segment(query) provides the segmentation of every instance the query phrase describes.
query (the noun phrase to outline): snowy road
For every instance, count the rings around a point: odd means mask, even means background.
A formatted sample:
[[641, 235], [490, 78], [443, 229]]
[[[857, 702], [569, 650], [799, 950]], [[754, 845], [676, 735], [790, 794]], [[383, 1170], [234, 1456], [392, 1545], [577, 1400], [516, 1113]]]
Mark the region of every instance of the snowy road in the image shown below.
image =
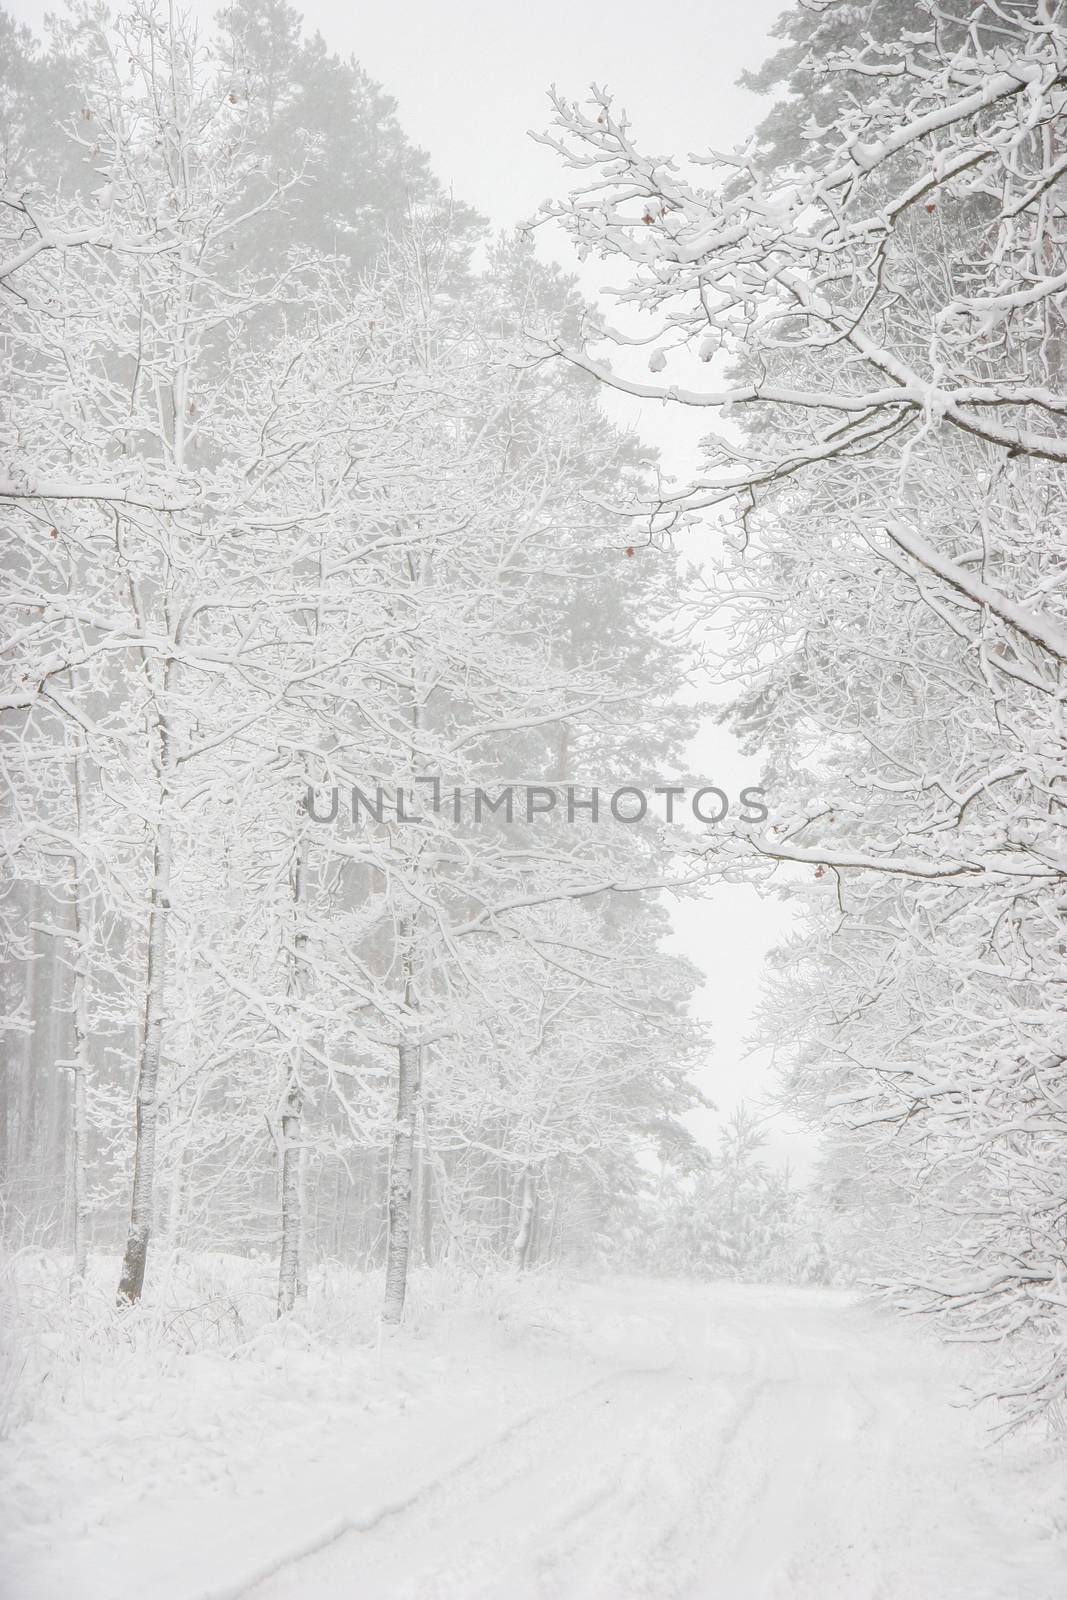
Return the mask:
[[1037, 1438], [987, 1444], [988, 1416], [957, 1405], [963, 1357], [836, 1291], [625, 1281], [573, 1284], [530, 1279], [433, 1315], [418, 1315], [379, 1354], [363, 1332], [300, 1343], [272, 1328], [241, 1357], [201, 1351], [166, 1364], [116, 1351], [0, 1451], [0, 1595], [5, 1600], [656, 1600], [1063, 1600], [1067, 1593], [1067, 1477], [1062, 1446]]
[[1020, 1488], [1007, 1455], [982, 1448], [980, 1423], [972, 1413], [952, 1408], [943, 1355], [914, 1336], [829, 1292], [642, 1285], [637, 1309], [632, 1287], [586, 1291], [624, 1363], [574, 1396], [507, 1430], [401, 1508], [292, 1563], [250, 1592], [259, 1600], [621, 1600], [641, 1596], [715, 1600], [955, 1600], [1053, 1600], [1067, 1593], [1062, 1547], [1033, 1537], [1020, 1523]]

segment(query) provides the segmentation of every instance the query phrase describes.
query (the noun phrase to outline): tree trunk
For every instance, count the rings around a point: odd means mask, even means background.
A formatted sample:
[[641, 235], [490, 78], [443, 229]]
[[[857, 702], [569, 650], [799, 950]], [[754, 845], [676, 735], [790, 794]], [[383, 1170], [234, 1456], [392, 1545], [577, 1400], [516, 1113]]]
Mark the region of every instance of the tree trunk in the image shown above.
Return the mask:
[[82, 913], [76, 902], [76, 933], [77, 945], [74, 1004], [75, 1051], [73, 1070], [72, 1158], [73, 1198], [73, 1280], [84, 1280], [87, 1266], [88, 1234], [87, 1156], [87, 1062], [88, 1040], [87, 1005], [87, 969], [89, 958], [90, 939]]
[[160, 823], [153, 855], [153, 881], [151, 893], [144, 1026], [137, 1085], [134, 1174], [129, 1226], [118, 1293], [119, 1304], [135, 1304], [142, 1294], [153, 1216], [156, 1141], [158, 1118], [158, 1087], [161, 1056], [172, 844], [169, 824], [165, 817]]
[[421, 1260], [428, 1265], [432, 1264], [434, 1257], [434, 1209], [433, 1176], [429, 1155], [425, 1108], [423, 1105], [422, 1142], [419, 1157], [419, 1182], [420, 1202], [419, 1207], [421, 1242]]
[[[72, 1281], [84, 1280], [87, 1267], [88, 1233], [87, 1156], [87, 1082], [89, 1029], [88, 1018], [88, 972], [91, 950], [91, 930], [86, 908], [83, 903], [81, 862], [76, 854], [72, 858], [72, 890], [75, 952], [75, 978], [73, 1004], [74, 1050], [72, 1107], [73, 1248]], [[80, 744], [74, 755], [73, 778], [78, 839], [82, 837], [84, 822], [83, 757]]]
[[523, 1174], [520, 1201], [518, 1226], [512, 1242], [511, 1253], [512, 1265], [520, 1269], [527, 1265], [531, 1245], [537, 1193], [535, 1180], [531, 1169], [527, 1166]]
[[[388, 1184], [388, 1227], [385, 1292], [381, 1316], [382, 1323], [395, 1326], [401, 1323], [405, 1301], [411, 1244], [413, 1201], [413, 1162], [421, 1076], [421, 1047], [402, 1037], [398, 1045], [397, 1115], [391, 1142]], [[404, 1009], [409, 1018], [417, 1010], [416, 965], [417, 914], [402, 917], [399, 928]], [[422, 721], [422, 709], [417, 692], [410, 709], [413, 738], [417, 737]]]
[[413, 1155], [420, 1073], [420, 1049], [408, 1043], [402, 1043], [398, 1050], [399, 1061], [397, 1115], [391, 1146], [388, 1198], [388, 1237], [385, 1296], [382, 1313], [382, 1321], [393, 1326], [401, 1322], [405, 1300], [411, 1236]]
[[[303, 1104], [301, 1081], [302, 1053], [296, 1044], [289, 1062], [281, 1127], [280, 1152], [281, 1241], [279, 1267], [277, 1314], [282, 1316], [292, 1311], [297, 1299], [306, 1292], [306, 1278], [302, 1269], [303, 1205], [301, 1123]], [[293, 951], [289, 984], [289, 996], [298, 998], [305, 988], [303, 967], [306, 935], [301, 923], [304, 882], [303, 845], [298, 841], [292, 874], [292, 894], [294, 921]], [[302, 1027], [302, 1019], [298, 1017], [295, 1024]]]
[[293, 1310], [298, 1293], [300, 1254], [301, 1212], [300, 1177], [300, 1125], [302, 1102], [298, 1083], [292, 1074], [287, 1088], [285, 1107], [281, 1121], [281, 1239], [277, 1308], [279, 1317]]

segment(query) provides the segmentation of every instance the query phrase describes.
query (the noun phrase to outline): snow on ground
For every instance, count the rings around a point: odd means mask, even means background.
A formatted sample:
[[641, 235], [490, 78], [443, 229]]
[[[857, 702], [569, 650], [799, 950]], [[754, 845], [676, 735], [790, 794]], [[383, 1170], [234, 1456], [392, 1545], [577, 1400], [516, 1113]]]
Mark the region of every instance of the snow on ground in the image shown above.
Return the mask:
[[95, 1340], [73, 1372], [33, 1365], [34, 1411], [0, 1447], [4, 1517], [0, 1585], [4, 1600], [464, 1600], [669, 1600], [1061, 1600], [1067, 1592], [1067, 1495], [1062, 1452], [1035, 1439], [988, 1443], [988, 1416], [957, 1405], [961, 1357], [838, 1291], [616, 1280], [575, 1285], [534, 1279], [446, 1291], [429, 1279], [416, 1292], [411, 1325], [379, 1349], [373, 1333], [373, 1283], [310, 1308], [304, 1325], [228, 1336], [181, 1352], [130, 1327], [124, 1342]]

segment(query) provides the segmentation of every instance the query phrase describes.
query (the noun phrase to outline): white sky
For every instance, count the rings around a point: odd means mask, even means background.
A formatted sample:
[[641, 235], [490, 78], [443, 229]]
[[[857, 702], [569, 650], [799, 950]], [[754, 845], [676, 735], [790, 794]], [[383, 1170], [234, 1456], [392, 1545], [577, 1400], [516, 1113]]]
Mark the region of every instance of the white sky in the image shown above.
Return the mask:
[[[409, 0], [348, 5], [339, 0], [309, 0], [302, 6], [306, 32], [320, 31], [331, 48], [354, 56], [398, 103], [399, 120], [409, 138], [428, 151], [438, 178], [502, 229], [532, 216], [545, 198], [565, 192], [567, 177], [553, 153], [526, 136], [548, 126], [547, 88], [553, 83], [570, 98], [582, 98], [591, 82], [607, 86], [629, 113], [643, 148], [665, 154], [731, 147], [743, 141], [766, 104], [735, 84], [741, 71], [759, 66], [770, 51], [769, 31], [785, 0], [584, 0], [544, 0], [522, 7], [499, 0]], [[741, 1058], [765, 955], [787, 926], [782, 909], [742, 888], [724, 888], [711, 900], [674, 908], [677, 943], [708, 975], [697, 1009], [713, 1023], [716, 1047], [701, 1085], [725, 1113], [742, 1097], [757, 1101], [770, 1082], [765, 1057]], [[694, 441], [708, 423], [678, 410], [613, 397], [607, 409], [662, 449], [668, 469], [684, 475]], [[696, 743], [691, 764], [731, 793], [757, 777], [722, 731], [710, 726]], [[771, 1152], [803, 1173], [813, 1148], [807, 1136], [779, 1122], [771, 1131]], [[55, 0], [6, 0], [8, 10], [38, 29]], [[538, 230], [538, 249], [573, 269], [567, 240], [547, 227]], [[209, 26], [220, 0], [195, 0], [188, 8]], [[595, 294], [604, 269], [591, 265], [580, 274], [587, 294]], [[713, 1136], [715, 1120], [699, 1119], [703, 1136]]]

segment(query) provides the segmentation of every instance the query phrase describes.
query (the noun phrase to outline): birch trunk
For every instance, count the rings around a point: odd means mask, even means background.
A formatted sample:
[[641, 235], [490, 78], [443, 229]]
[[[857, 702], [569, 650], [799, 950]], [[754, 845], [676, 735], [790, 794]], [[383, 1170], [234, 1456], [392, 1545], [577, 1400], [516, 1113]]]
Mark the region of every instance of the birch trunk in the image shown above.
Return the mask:
[[402, 1042], [398, 1050], [399, 1062], [397, 1116], [392, 1139], [388, 1196], [388, 1237], [385, 1296], [381, 1321], [394, 1326], [401, 1321], [405, 1301], [411, 1237], [413, 1155], [420, 1072], [420, 1052], [417, 1046]]
[[[88, 1202], [86, 1178], [87, 1146], [87, 1096], [85, 1050], [87, 1036], [77, 1014], [83, 1009], [84, 1001], [80, 996], [75, 1003], [76, 1016], [77, 1064], [74, 1069], [73, 1096], [73, 1253], [72, 1278], [75, 1282], [84, 1280], [87, 1268], [88, 1238]], [[78, 956], [80, 964], [86, 959], [86, 949], [84, 945]], [[84, 993], [84, 979], [79, 971], [78, 986]]]
[[422, 1105], [422, 1143], [419, 1155], [419, 1196], [420, 1240], [421, 1260], [428, 1265], [432, 1263], [434, 1256], [434, 1208], [433, 1177], [429, 1156], [429, 1142], [426, 1124], [426, 1110], [424, 1101]]
[[[279, 1317], [292, 1311], [297, 1300], [306, 1290], [306, 1282], [301, 1268], [303, 1219], [301, 1121], [303, 1108], [303, 1097], [301, 1084], [302, 1052], [296, 1044], [289, 1062], [281, 1126], [280, 1151], [281, 1245], [280, 1249], [277, 1310]], [[305, 871], [301, 844], [298, 843], [292, 876], [294, 928], [289, 994], [297, 999], [303, 991], [303, 967], [306, 936], [301, 923]], [[303, 1024], [299, 1015], [295, 1020], [298, 1029]]]
[[511, 1255], [512, 1265], [521, 1269], [527, 1265], [530, 1249], [536, 1205], [536, 1184], [531, 1170], [527, 1167], [523, 1173], [519, 1211], [519, 1222], [512, 1242]]
[[[130, 1219], [117, 1298], [120, 1305], [137, 1303], [142, 1293], [153, 1221], [158, 1113], [159, 1078], [162, 1050], [173, 849], [173, 837], [170, 817], [173, 756], [167, 711], [161, 710], [158, 723], [160, 794], [149, 903], [149, 922], [144, 1019], [136, 1092], [135, 1149]], [[164, 666], [162, 704], [166, 706], [174, 663], [171, 659]]]
[[300, 1128], [302, 1108], [302, 1098], [296, 1076], [291, 1072], [286, 1092], [285, 1108], [281, 1120], [281, 1244], [279, 1266], [277, 1310], [279, 1317], [292, 1311], [298, 1295], [301, 1220], [300, 1169]]
[[[403, 1315], [410, 1258], [413, 1211], [413, 1163], [421, 1077], [421, 1047], [402, 1037], [398, 1046], [397, 1114], [391, 1142], [388, 1187], [388, 1227], [385, 1292], [381, 1318], [384, 1324], [399, 1325]], [[415, 977], [418, 919], [416, 914], [403, 917], [399, 926], [404, 1010], [409, 1019], [417, 1009], [418, 996]], [[410, 714], [412, 775], [418, 770], [417, 744], [425, 715], [417, 663], [412, 670], [412, 701]], [[409, 558], [409, 573], [421, 588], [429, 580], [429, 562]]]
[[[81, 862], [76, 854], [72, 859], [72, 880], [74, 931], [76, 954], [73, 1017], [75, 1045], [73, 1070], [72, 1120], [73, 1242], [72, 1282], [84, 1280], [87, 1266], [88, 1233], [87, 1158], [87, 1079], [89, 1034], [87, 1000], [91, 936], [87, 909], [83, 903]], [[77, 837], [81, 839], [84, 822], [83, 757], [80, 744], [74, 755], [73, 771]]]
[[159, 1074], [161, 1058], [171, 870], [172, 836], [166, 813], [167, 797], [163, 796], [163, 810], [153, 855], [153, 881], [151, 893], [143, 1037], [137, 1079], [134, 1171], [130, 1219], [118, 1293], [119, 1304], [134, 1304], [141, 1298], [153, 1218]]
[[84, 911], [76, 894], [75, 903], [75, 968], [73, 1014], [75, 1047], [72, 1065], [72, 1092], [71, 1133], [72, 1140], [71, 1171], [73, 1197], [72, 1282], [83, 1280], [86, 1274], [88, 1242], [87, 1145], [88, 1126], [87, 1095], [88, 1043], [87, 992], [91, 937]]

